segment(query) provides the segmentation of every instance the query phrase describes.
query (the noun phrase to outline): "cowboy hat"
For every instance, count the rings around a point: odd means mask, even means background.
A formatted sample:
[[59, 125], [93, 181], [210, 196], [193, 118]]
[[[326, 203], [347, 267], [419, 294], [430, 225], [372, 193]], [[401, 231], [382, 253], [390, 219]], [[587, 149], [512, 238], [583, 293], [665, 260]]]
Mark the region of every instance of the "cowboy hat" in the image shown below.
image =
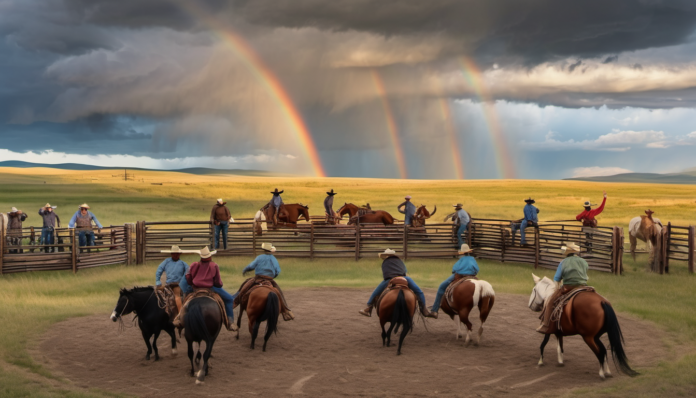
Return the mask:
[[12, 207], [11, 209], [11, 213], [15, 213], [19, 211], [18, 210], [16, 207]]
[[581, 248], [574, 243], [570, 242], [569, 242], [565, 245], [567, 246], [562, 246], [561, 249], [562, 250], [564, 255], [570, 253], [580, 253]]
[[396, 255], [396, 253], [394, 250], [387, 248], [383, 253], [379, 253], [378, 256], [378, 257], [383, 258]]
[[49, 204], [51, 203], [45, 203], [47, 204], [43, 207], [46, 208], [50, 208], [53, 207]]
[[161, 250], [161, 253], [180, 254], [184, 253], [177, 245], [173, 245], [170, 250]]
[[458, 252], [460, 255], [468, 253], [473, 252], [473, 249], [469, 249], [471, 248], [467, 245], [469, 244], [462, 244], [460, 249]]
[[275, 252], [276, 250], [276, 248], [271, 244], [273, 243], [262, 243], [262, 250], [269, 252]]
[[527, 203], [531, 204], [535, 203], [535, 200], [530, 197], [530, 198], [523, 200]]
[[336, 194], [332, 188], [330, 192], [325, 192], [328, 194], [326, 195], [333, 196], [337, 194], [337, 192]]
[[412, 198], [410, 195], [406, 195], [404, 199], [409, 200]]
[[206, 247], [199, 251], [197, 252], [199, 253], [201, 258], [204, 259], [206, 259], [212, 257], [218, 251], [213, 251], [211, 252], [207, 246]]
[[275, 191], [270, 192], [275, 195], [279, 195], [283, 193], [284, 191], [285, 190], [279, 191], [278, 192], [278, 188], [275, 188]]
[[81, 209], [81, 208], [90, 209], [90, 206], [85, 203], [84, 203], [78, 207]]
[[453, 207], [458, 208], [462, 208], [463, 206], [462, 204], [458, 203], [454, 205], [453, 206]]
[[591, 202], [589, 201], [585, 201], [583, 205], [584, 207], [588, 207], [595, 206], [598, 204], [591, 204]]
[[222, 204], [223, 203], [223, 199], [222, 198], [218, 198], [217, 201], [217, 203], [221, 203]]

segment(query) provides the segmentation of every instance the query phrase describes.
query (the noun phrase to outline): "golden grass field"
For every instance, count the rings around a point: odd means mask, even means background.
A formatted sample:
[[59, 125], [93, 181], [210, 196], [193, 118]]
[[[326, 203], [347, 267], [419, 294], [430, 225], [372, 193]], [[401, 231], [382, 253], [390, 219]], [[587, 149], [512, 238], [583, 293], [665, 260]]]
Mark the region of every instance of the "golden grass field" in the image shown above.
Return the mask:
[[[285, 190], [285, 203], [300, 202], [310, 205], [310, 214], [323, 215], [322, 205], [326, 190], [336, 190], [335, 209], [344, 202], [365, 203], [394, 213], [405, 194], [412, 195], [416, 204], [439, 205], [436, 221], [440, 222], [453, 203], [461, 202], [473, 217], [511, 219], [520, 217], [525, 198], [532, 195], [541, 211], [540, 220], [567, 220], [579, 213], [585, 200], [600, 201], [603, 189], [609, 194], [607, 208], [599, 218], [601, 225], [626, 226], [631, 218], [650, 208], [665, 222], [681, 225], [696, 224], [696, 186], [672, 185], [597, 183], [570, 181], [413, 181], [337, 178], [287, 178], [193, 175], [179, 173], [134, 171], [137, 181], [124, 181], [112, 176], [120, 171], [76, 171], [0, 168], [0, 210], [7, 211], [14, 205], [31, 215], [24, 225], [41, 226], [37, 210], [47, 202], [59, 206], [57, 210], [65, 225], [80, 203], [87, 202], [104, 226], [137, 221], [206, 220], [217, 197], [226, 199], [234, 218], [249, 217], [271, 198], [270, 191], [277, 187]], [[152, 284], [157, 263], [150, 262], [142, 266], [111, 266], [80, 271], [76, 276], [69, 272], [50, 272], [4, 275], [0, 279], [0, 397], [94, 397], [121, 396], [110, 392], [84, 388], [54, 376], [31, 356], [40, 335], [54, 323], [70, 317], [99, 313], [108, 315], [116, 302], [118, 287]], [[684, 265], [674, 261], [670, 275], [656, 275], [645, 272], [645, 254], [636, 263], [625, 257], [626, 275], [619, 277], [597, 272], [590, 273], [593, 285], [610, 300], [618, 311], [655, 323], [663, 333], [655, 336], [656, 342], [667, 345], [670, 354], [656, 368], [638, 369], [643, 375], [633, 379], [625, 379], [611, 386], [569, 391], [568, 396], [608, 396], [625, 397], [696, 396], [696, 277], [687, 273]], [[331, 260], [330, 267], [300, 259], [283, 259], [279, 283], [288, 288], [331, 286], [372, 288], [380, 278], [379, 264], [372, 261]], [[480, 261], [481, 275], [503, 293], [530, 294], [533, 266]], [[408, 260], [409, 272], [424, 288], [436, 288], [449, 273], [452, 260]], [[242, 281], [240, 270], [252, 259], [220, 257], [219, 262], [226, 283], [233, 287]], [[537, 270], [537, 274], [551, 276], [553, 271]], [[362, 303], [357, 303], [347, 312], [354, 313]], [[531, 367], [538, 358], [531, 358]]]

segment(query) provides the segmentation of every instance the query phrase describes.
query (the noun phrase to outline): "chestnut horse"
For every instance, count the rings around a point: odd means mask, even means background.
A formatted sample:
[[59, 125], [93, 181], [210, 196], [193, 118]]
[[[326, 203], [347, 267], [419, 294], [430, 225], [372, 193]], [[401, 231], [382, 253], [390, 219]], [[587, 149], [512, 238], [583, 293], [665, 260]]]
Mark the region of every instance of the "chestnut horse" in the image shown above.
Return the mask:
[[[392, 330], [396, 334], [401, 326], [402, 329], [398, 344], [397, 355], [401, 355], [401, 349], [404, 338], [412, 329], [413, 323], [413, 317], [416, 307], [416, 299], [415, 295], [408, 287], [406, 278], [398, 277], [389, 282], [390, 287], [395, 286], [397, 287], [389, 291], [381, 298], [377, 310], [382, 330], [382, 338], [383, 346], [390, 346]], [[388, 321], [390, 324], [389, 330], [385, 331], [385, 325]]]
[[[630, 376], [639, 374], [630, 368], [623, 346], [623, 336], [615, 313], [611, 304], [598, 294], [594, 292], [581, 292], [576, 295], [573, 300], [564, 307], [560, 322], [561, 330], [557, 328], [556, 322], [552, 322], [540, 346], [541, 357], [537, 365], [543, 365], [543, 351], [552, 333], [558, 340], [557, 351], [559, 365], [563, 365], [563, 336], [571, 336], [580, 334], [585, 342], [595, 354], [600, 363], [599, 376], [603, 379], [608, 376], [612, 377], [608, 364], [607, 351], [600, 338], [603, 334], [607, 333], [613, 358], [617, 369]], [[532, 311], [541, 311], [546, 299], [552, 295], [557, 288], [555, 282], [546, 277], [542, 279], [533, 274], [535, 284], [528, 305]]]
[[337, 213], [340, 218], [344, 218], [342, 217], [346, 214], [348, 214], [350, 220], [350, 218], [351, 218], [357, 214], [359, 210], [371, 210], [369, 203], [361, 207], [358, 207], [358, 206], [351, 203], [344, 203], [344, 205], [339, 209]]
[[629, 229], [630, 251], [633, 259], [635, 262], [635, 252], [637, 239], [646, 242], [649, 253], [649, 263], [652, 264], [654, 260], [654, 252], [663, 227], [660, 220], [652, 217], [653, 212], [649, 209], [645, 211], [646, 215], [633, 218], [629, 223]]
[[[278, 218], [278, 226], [285, 226], [293, 228], [297, 226], [297, 222], [300, 218], [304, 218], [308, 222], [310, 222], [310, 214], [309, 216], [308, 206], [301, 204], [285, 204], [281, 205]], [[265, 206], [257, 212], [254, 218], [256, 222], [256, 234], [261, 235], [263, 230], [262, 223], [269, 223], [273, 225], [273, 221], [274, 208], [269, 205]]]
[[239, 332], [241, 324], [242, 314], [246, 309], [248, 320], [248, 325], [251, 336], [251, 343], [250, 348], [255, 350], [255, 343], [261, 322], [267, 321], [264, 338], [263, 351], [265, 353], [268, 340], [273, 333], [277, 333], [278, 318], [280, 313], [280, 304], [278, 294], [276, 290], [269, 286], [259, 286], [250, 292], [248, 301], [240, 306], [240, 310], [237, 322], [238, 329], [236, 339], [239, 339]]
[[431, 213], [428, 211], [425, 205], [420, 205], [417, 209], [412, 219], [411, 224], [412, 227], [423, 227], [425, 224], [425, 220], [429, 218], [436, 213], [437, 209], [436, 204], [434, 207], [434, 211]]
[[481, 324], [478, 330], [478, 336], [473, 345], [478, 345], [480, 342], [484, 324], [493, 306], [495, 299], [495, 293], [490, 283], [480, 280], [469, 279], [456, 286], [452, 295], [452, 299], [454, 308], [450, 307], [447, 299], [443, 297], [440, 308], [453, 320], [455, 315], [459, 315], [459, 321], [455, 321], [457, 339], [461, 337], [461, 326], [463, 322], [467, 328], [467, 332], [464, 345], [468, 345], [471, 341], [472, 325], [468, 318], [473, 307], [478, 307], [480, 313], [479, 317]]

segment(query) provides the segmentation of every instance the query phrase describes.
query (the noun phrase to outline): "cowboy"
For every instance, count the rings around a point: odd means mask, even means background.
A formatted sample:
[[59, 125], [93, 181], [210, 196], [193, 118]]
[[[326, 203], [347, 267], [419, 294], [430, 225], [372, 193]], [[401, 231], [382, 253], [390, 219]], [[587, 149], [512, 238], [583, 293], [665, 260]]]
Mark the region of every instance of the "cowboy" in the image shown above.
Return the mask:
[[593, 228], [597, 227], [598, 223], [595, 217], [600, 214], [603, 210], [606, 202], [607, 196], [606, 190], [603, 193], [604, 198], [600, 206], [592, 211], [592, 206], [596, 206], [596, 204], [593, 204], [589, 201], [585, 201], [583, 205], [585, 210], [576, 216], [576, 220], [582, 222], [583, 227], [582, 229], [587, 239], [586, 246], [588, 247], [587, 252], [591, 252], [592, 241], [593, 235]]
[[457, 230], [457, 236], [458, 244], [455, 248], [460, 248], [464, 243], [462, 235], [467, 228], [470, 221], [469, 213], [462, 209], [463, 205], [458, 203], [458, 204], [452, 206], [455, 207], [455, 212], [452, 216], [450, 220], [459, 222], [459, 226]]
[[235, 295], [237, 299], [234, 306], [236, 307], [249, 289], [253, 286], [257, 279], [270, 281], [275, 289], [279, 292], [282, 303], [282, 313], [284, 321], [289, 321], [294, 319], [294, 315], [290, 309], [285, 298], [284, 294], [274, 279], [280, 274], [281, 270], [278, 262], [274, 255], [276, 248], [270, 243], [262, 243], [262, 248], [265, 253], [258, 256], [248, 265], [243, 269], [243, 275], [254, 270], [255, 277], [249, 279], [243, 284]]
[[337, 193], [336, 194], [332, 188], [330, 192], [326, 192], [327, 196], [324, 201], [324, 205], [327, 217], [327, 222], [332, 221], [336, 218], [336, 214], [333, 209], [333, 205], [334, 197]]
[[455, 279], [465, 278], [474, 280], [479, 271], [479, 268], [475, 259], [471, 254], [474, 251], [466, 244], [462, 244], [458, 252], [461, 257], [452, 267], [452, 275], [440, 284], [431, 310], [435, 315], [435, 319], [437, 317], [443, 295], [444, 295], [447, 288]]
[[[54, 210], [58, 206], [51, 206], [50, 203], [46, 203], [46, 205], [39, 210], [39, 214], [43, 219], [43, 225], [41, 235], [41, 240], [44, 245], [53, 245], [54, 243], [54, 231], [56, 227], [60, 227], [60, 219]], [[55, 249], [48, 246], [44, 246], [44, 250], [46, 254], [50, 251], [55, 251]]]
[[551, 318], [555, 305], [555, 301], [563, 295], [570, 292], [578, 287], [587, 286], [588, 277], [587, 272], [589, 267], [587, 262], [582, 258], [578, 257], [576, 254], [580, 253], [581, 248], [573, 243], [568, 243], [567, 246], [562, 247], [563, 253], [566, 257], [559, 265], [553, 280], [559, 285], [562, 280], [563, 284], [546, 300], [542, 315], [542, 324], [535, 330], [543, 334], [547, 333]]
[[180, 255], [184, 252], [177, 246], [173, 245], [170, 250], [163, 250], [160, 252], [171, 254], [171, 257], [164, 260], [158, 267], [156, 271], [156, 285], [159, 289], [162, 285], [161, 279], [162, 273], [166, 273], [166, 280], [165, 284], [171, 289], [175, 296], [175, 300], [177, 307], [177, 313], [181, 311], [182, 303], [181, 296], [183, 290], [187, 291], [188, 287], [185, 276], [189, 269], [189, 267], [187, 263], [180, 259]]
[[210, 221], [215, 227], [215, 242], [214, 246], [217, 250], [219, 247], [220, 234], [222, 231], [223, 248], [227, 250], [227, 239], [229, 223], [234, 221], [228, 208], [224, 205], [228, 202], [224, 202], [221, 198], [217, 199], [217, 203], [213, 206], [210, 217]]
[[102, 226], [98, 220], [90, 210], [89, 212], [90, 207], [85, 203], [79, 206], [79, 210], [74, 214], [69, 222], [69, 228], [76, 228], [78, 233], [79, 245], [82, 246], [95, 246], [95, 235], [91, 225], [93, 220], [98, 228], [98, 232], [101, 232]]
[[[212, 256], [217, 252], [212, 250], [212, 253], [207, 246], [199, 251], [200, 261], [192, 263], [188, 271], [185, 275], [186, 284], [184, 294], [190, 293], [197, 289], [209, 289], [218, 294], [224, 302], [227, 315], [229, 322], [229, 331], [236, 331], [237, 327], [234, 324], [234, 315], [233, 308], [234, 296], [230, 294], [222, 288], [223, 285], [220, 274], [219, 267], [216, 263], [212, 261]], [[173, 322], [174, 326], [180, 328], [184, 327], [182, 322], [184, 311], [182, 311]], [[181, 286], [183, 291], [185, 286]]]
[[521, 220], [521, 223], [511, 222], [510, 226], [511, 226], [513, 241], [517, 230], [520, 230], [521, 239], [520, 242], [521, 245], [527, 245], [526, 240], [525, 229], [529, 226], [538, 226], [538, 217], [539, 209], [534, 206], [535, 200], [531, 198], [526, 199], [524, 203], [527, 203], [523, 209], [524, 219]]
[[270, 202], [269, 201], [269, 205], [273, 207], [274, 210], [273, 219], [274, 224], [278, 224], [278, 220], [280, 212], [280, 208], [283, 204], [283, 201], [281, 196], [280, 195], [285, 192], [283, 191], [285, 190], [279, 191], [278, 192], [278, 188], [274, 188], [276, 189], [272, 192], [273, 196]]
[[19, 210], [15, 207], [12, 207], [10, 212], [7, 213], [8, 222], [7, 227], [7, 240], [9, 246], [15, 246], [18, 248], [9, 250], [9, 253], [24, 253], [21, 248], [22, 242], [22, 224], [28, 217], [28, 215]]
[[407, 280], [409, 289], [414, 292], [419, 302], [421, 313], [426, 317], [436, 318], [438, 316], [427, 310], [424, 294], [417, 284], [408, 276], [406, 267], [402, 260], [397, 256], [395, 251], [388, 248], [383, 252], [378, 254], [379, 258], [383, 259], [382, 266], [383, 280], [374, 291], [367, 302], [367, 307], [358, 313], [370, 317], [373, 307], [374, 300], [378, 298], [387, 287], [391, 279], [397, 277], [403, 277]]
[[[408, 195], [404, 197], [405, 201], [396, 208], [401, 213], [405, 215], [404, 221], [404, 225], [411, 225], [413, 216], [414, 216], [416, 209], [415, 205], [410, 202], [412, 196]], [[405, 207], [403, 211], [402, 207]]]

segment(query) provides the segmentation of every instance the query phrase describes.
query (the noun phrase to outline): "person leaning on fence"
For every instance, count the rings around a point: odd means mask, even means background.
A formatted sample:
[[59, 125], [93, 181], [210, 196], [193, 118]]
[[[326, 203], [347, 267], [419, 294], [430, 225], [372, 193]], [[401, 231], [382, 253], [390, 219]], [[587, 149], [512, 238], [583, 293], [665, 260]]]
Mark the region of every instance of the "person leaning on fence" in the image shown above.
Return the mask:
[[434, 314], [427, 310], [425, 297], [422, 291], [413, 279], [406, 275], [407, 271], [405, 264], [396, 254], [394, 250], [387, 248], [384, 252], [378, 254], [379, 258], [383, 259], [382, 265], [383, 281], [379, 284], [370, 297], [367, 303], [367, 307], [358, 313], [370, 317], [373, 309], [373, 303], [382, 293], [388, 286], [390, 279], [397, 277], [403, 277], [407, 280], [409, 289], [414, 292], [419, 303], [422, 315], [426, 317], [436, 318], [438, 314]]
[[324, 206], [326, 214], [326, 218], [327, 222], [333, 224], [333, 221], [338, 217], [333, 209], [334, 196], [338, 193], [335, 193], [332, 188], [330, 192], [326, 192], [327, 196], [324, 201]]
[[92, 225], [92, 220], [97, 227], [99, 232], [101, 232], [102, 226], [94, 214], [89, 209], [91, 208], [85, 203], [79, 206], [79, 210], [74, 214], [69, 222], [69, 228], [75, 228], [78, 235], [78, 241], [80, 246], [95, 246], [95, 236]]
[[180, 255], [184, 252], [177, 246], [173, 245], [170, 250], [162, 250], [161, 253], [168, 253], [172, 256], [164, 260], [158, 267], [156, 271], [156, 286], [161, 289], [162, 287], [161, 277], [163, 273], [166, 275], [166, 280], [165, 285], [171, 289], [174, 294], [177, 307], [177, 313], [181, 311], [182, 303], [182, 291], [188, 291], [188, 285], [185, 276], [189, 269], [189, 267], [187, 263], [180, 259]]
[[284, 193], [284, 190], [279, 191], [276, 187], [275, 190], [271, 192], [273, 196], [269, 203], [273, 210], [274, 210], [272, 223], [275, 225], [277, 225], [279, 221], [280, 209], [283, 204], [282, 198], [280, 195]]
[[534, 206], [535, 200], [531, 198], [531, 197], [525, 200], [526, 205], [523, 209], [524, 218], [519, 223], [515, 222], [510, 223], [512, 234], [513, 241], [517, 230], [519, 229], [521, 237], [520, 244], [525, 245], [527, 244], [525, 231], [527, 227], [532, 226], [538, 226], [538, 217], [539, 209]]
[[46, 203], [46, 205], [39, 210], [39, 215], [43, 218], [43, 223], [41, 235], [41, 240], [44, 245], [44, 250], [46, 254], [50, 251], [55, 252], [55, 248], [48, 246], [54, 244], [55, 232], [55, 228], [60, 228], [60, 219], [54, 210], [58, 206], [51, 206], [50, 203]]
[[[400, 213], [404, 214], [404, 225], [411, 225], [413, 216], [415, 215], [416, 207], [411, 201], [411, 197], [412, 196], [408, 195], [404, 197], [405, 201], [396, 208]], [[404, 208], [402, 211], [402, 207]]]
[[440, 284], [431, 311], [437, 316], [443, 296], [448, 286], [456, 279], [466, 278], [474, 280], [479, 271], [479, 268], [475, 259], [471, 254], [474, 251], [466, 244], [462, 244], [458, 252], [461, 257], [452, 267], [452, 275]]
[[215, 241], [214, 245], [215, 249], [219, 248], [220, 235], [222, 232], [223, 248], [227, 250], [227, 240], [229, 223], [234, 221], [229, 210], [226, 206], [226, 202], [221, 199], [217, 199], [217, 203], [213, 207], [211, 212], [210, 221], [215, 226], [215, 233], [214, 237]]
[[596, 206], [596, 204], [593, 204], [589, 201], [584, 202], [583, 206], [585, 210], [576, 216], [576, 220], [582, 222], [583, 227], [583, 231], [587, 239], [586, 244], [588, 252], [591, 252], [591, 248], [592, 244], [591, 241], [593, 237], [593, 229], [597, 227], [598, 223], [595, 217], [601, 213], [604, 209], [607, 197], [606, 190], [603, 193], [604, 198], [600, 206], [596, 209], [592, 209], [592, 206]]
[[[452, 221], [456, 221], [458, 224], [456, 235], [458, 243], [455, 248], [459, 248], [465, 243], [463, 238], [463, 234], [467, 229], [468, 225], [470, 221], [470, 217], [468, 213], [463, 209], [463, 205], [458, 203], [459, 204], [453, 205], [455, 212], [451, 218]], [[449, 218], [449, 215], [445, 220], [446, 222]]]
[[22, 223], [28, 218], [27, 214], [16, 208], [12, 207], [10, 212], [7, 213], [8, 222], [7, 227], [7, 241], [9, 246], [15, 248], [9, 250], [9, 253], [23, 253], [22, 248], [21, 250], [23, 233], [22, 229], [23, 227]]

